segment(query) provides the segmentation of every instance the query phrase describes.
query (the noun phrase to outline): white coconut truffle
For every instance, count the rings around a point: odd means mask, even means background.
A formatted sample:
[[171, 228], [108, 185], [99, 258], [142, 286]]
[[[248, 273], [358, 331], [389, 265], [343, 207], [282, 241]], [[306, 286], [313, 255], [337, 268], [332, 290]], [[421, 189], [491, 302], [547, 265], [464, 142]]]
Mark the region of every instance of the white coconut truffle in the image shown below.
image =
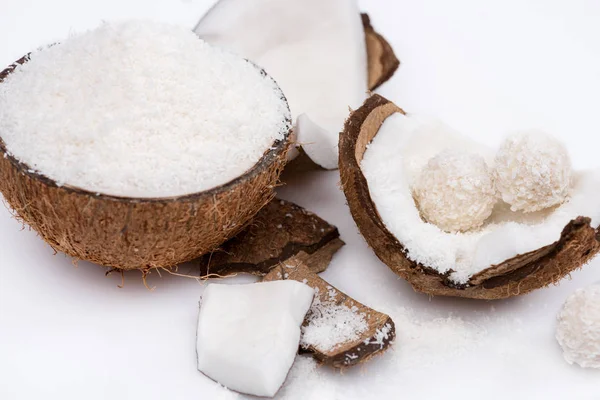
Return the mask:
[[466, 231], [481, 226], [490, 215], [496, 201], [496, 193], [491, 172], [481, 156], [455, 150], [446, 150], [429, 160], [416, 179], [413, 185], [413, 195], [423, 217], [427, 221], [436, 225], [443, 230], [449, 232]]
[[534, 212], [563, 203], [568, 197], [571, 181], [571, 162], [567, 151], [563, 144], [545, 133], [536, 131], [513, 134], [503, 142], [495, 158], [495, 176], [496, 186], [503, 200], [510, 205], [512, 211]]
[[563, 354], [566, 361], [570, 364], [574, 363], [586, 368], [600, 368], [600, 285], [596, 284], [583, 289], [579, 289], [567, 299], [561, 311], [558, 316], [558, 321], [556, 337], [563, 350]]

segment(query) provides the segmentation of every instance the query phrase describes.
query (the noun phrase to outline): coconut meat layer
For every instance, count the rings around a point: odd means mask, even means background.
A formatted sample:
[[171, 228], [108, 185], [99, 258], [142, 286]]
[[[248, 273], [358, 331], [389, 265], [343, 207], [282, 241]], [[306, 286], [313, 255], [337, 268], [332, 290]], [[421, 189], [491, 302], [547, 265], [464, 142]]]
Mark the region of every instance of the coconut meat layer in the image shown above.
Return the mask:
[[172, 197], [205, 191], [233, 180], [252, 168], [272, 145], [289, 131], [290, 114], [285, 99], [274, 81], [253, 64], [229, 52], [207, 44], [187, 28], [149, 21], [128, 21], [116, 23], [105, 23], [94, 30], [72, 36], [58, 44], [32, 53], [30, 61], [19, 67], [0, 84], [0, 134], [10, 154], [37, 172], [63, 185], [77, 187], [93, 192], [126, 197]]
[[256, 396], [273, 397], [284, 382], [297, 354], [301, 332], [300, 328], [313, 300], [315, 293], [314, 289], [303, 283], [291, 280], [284, 280], [241, 285], [209, 284], [204, 292], [199, 313], [197, 336], [197, 355], [198, 369], [212, 379], [232, 390]]
[[511, 258], [551, 244], [558, 240], [564, 227], [573, 219], [579, 216], [591, 217], [593, 226], [600, 224], [600, 170], [577, 171], [573, 173], [573, 180], [569, 199], [560, 206], [532, 213], [511, 212], [507, 204], [499, 201], [490, 217], [481, 229], [463, 233], [447, 233], [422, 219], [411, 192], [412, 182], [429, 159], [446, 149], [457, 149], [482, 155], [490, 167], [492, 167], [494, 151], [454, 131], [439, 121], [418, 116], [396, 113], [386, 119], [365, 153], [360, 167], [368, 183], [370, 195], [386, 228], [405, 246], [408, 258], [443, 273], [452, 272], [449, 277], [454, 283], [465, 284], [475, 274]]
[[366, 98], [368, 65], [365, 38], [357, 0], [256, 0], [251, 2], [244, 0], [221, 0], [199, 22], [194, 30], [199, 36], [207, 41], [232, 50], [264, 67], [278, 83], [283, 90], [289, 102], [294, 120], [305, 113], [305, 121], [298, 120], [296, 128], [297, 140], [311, 159], [326, 169], [336, 169], [338, 133], [342, 130], [350, 108], [358, 108]]

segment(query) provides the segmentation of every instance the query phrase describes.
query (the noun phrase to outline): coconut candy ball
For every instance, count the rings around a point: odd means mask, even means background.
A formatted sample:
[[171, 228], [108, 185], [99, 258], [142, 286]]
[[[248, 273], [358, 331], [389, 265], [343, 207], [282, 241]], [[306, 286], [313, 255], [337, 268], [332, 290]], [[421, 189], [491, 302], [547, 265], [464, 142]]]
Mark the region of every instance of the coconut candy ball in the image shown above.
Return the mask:
[[496, 154], [494, 174], [497, 188], [503, 200], [510, 205], [512, 211], [534, 212], [563, 203], [568, 196], [571, 182], [571, 162], [567, 151], [564, 145], [554, 138], [542, 132], [531, 131], [512, 135], [505, 140]]
[[430, 159], [417, 177], [413, 186], [413, 195], [423, 217], [427, 221], [436, 225], [443, 230], [448, 232], [467, 231], [481, 226], [490, 215], [496, 201], [496, 193], [491, 172], [481, 156], [454, 150], [446, 150]]
[[596, 284], [583, 289], [579, 289], [567, 299], [561, 311], [558, 315], [558, 321], [556, 337], [563, 350], [563, 354], [566, 361], [570, 364], [575, 363], [585, 368], [600, 368], [600, 285]]

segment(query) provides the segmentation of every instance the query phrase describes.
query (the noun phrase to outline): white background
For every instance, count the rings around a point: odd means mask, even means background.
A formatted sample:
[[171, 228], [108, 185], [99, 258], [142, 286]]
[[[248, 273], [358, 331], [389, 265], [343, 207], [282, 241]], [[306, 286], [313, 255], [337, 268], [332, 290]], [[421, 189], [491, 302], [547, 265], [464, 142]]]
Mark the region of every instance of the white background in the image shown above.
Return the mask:
[[[363, 0], [362, 9], [369, 12], [377, 29], [389, 39], [403, 63], [396, 76], [379, 91], [408, 111], [432, 114], [486, 144], [496, 145], [503, 134], [512, 129], [537, 127], [547, 129], [568, 143], [576, 168], [598, 167], [600, 88], [600, 3], [594, 0], [548, 1], [519, 0], [489, 1], [455, 1]], [[125, 274], [125, 288], [117, 288], [121, 276], [104, 277], [104, 269], [81, 261], [76, 268], [66, 256], [57, 255], [32, 232], [25, 229], [0, 206], [0, 399], [204, 399], [237, 397], [196, 372], [194, 347], [197, 303], [204, 287], [193, 280], [153, 273], [148, 280], [154, 291], [145, 289], [137, 272]], [[285, 396], [306, 399], [422, 398], [499, 399], [517, 398], [600, 399], [600, 372], [566, 365], [554, 338], [555, 316], [563, 301], [574, 289], [600, 281], [600, 261], [593, 262], [559, 285], [520, 298], [491, 302], [434, 298], [416, 293], [375, 258], [359, 235], [338, 186], [338, 172], [317, 172], [290, 179], [281, 196], [303, 205], [338, 226], [346, 243], [323, 276], [337, 287], [365, 303], [391, 314], [396, 320], [399, 337], [393, 351], [343, 375], [321, 368], [305, 379], [301, 374], [285, 389]], [[0, 65], [7, 65], [32, 49], [108, 19], [136, 17], [159, 19], [192, 27], [212, 2], [199, 0], [112, 0], [94, 1], [0, 0]], [[253, 280], [243, 277], [229, 282]]]

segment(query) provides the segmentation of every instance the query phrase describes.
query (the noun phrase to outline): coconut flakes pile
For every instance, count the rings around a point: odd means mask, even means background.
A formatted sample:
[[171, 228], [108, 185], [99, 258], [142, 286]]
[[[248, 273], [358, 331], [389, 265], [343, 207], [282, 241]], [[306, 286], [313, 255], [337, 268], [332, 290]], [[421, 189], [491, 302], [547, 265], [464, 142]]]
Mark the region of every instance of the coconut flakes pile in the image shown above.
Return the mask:
[[228, 52], [208, 44], [186, 28], [148, 21], [130, 21], [119, 23], [105, 23], [94, 30], [70, 37], [59, 44], [32, 53], [30, 61], [19, 67], [0, 84], [0, 133], [10, 153], [33, 169], [63, 185], [75, 186], [94, 192], [129, 197], [168, 197], [204, 191], [232, 180], [251, 168], [273, 144], [288, 131], [289, 110], [276, 83], [252, 64]]
[[386, 119], [364, 155], [361, 168], [368, 182], [371, 197], [386, 227], [406, 248], [408, 257], [413, 261], [427, 265], [442, 273], [454, 270], [449, 278], [456, 283], [467, 283], [474, 274], [517, 255], [532, 251], [555, 242], [568, 222], [580, 215], [591, 217], [593, 226], [600, 224], [600, 170], [574, 172], [569, 201], [556, 208], [527, 214], [510, 212], [510, 208], [501, 202], [497, 204], [487, 224], [479, 230], [463, 233], [446, 233], [436, 226], [423, 221], [413, 198], [410, 188], [416, 177], [428, 160], [445, 149], [455, 149], [481, 154], [491, 166], [493, 158], [492, 152], [457, 133], [440, 122], [416, 116], [404, 116], [397, 113]]
[[334, 350], [341, 345], [359, 339], [361, 334], [369, 328], [365, 314], [360, 312], [356, 306], [351, 308], [343, 304], [336, 303], [336, 292], [331, 288], [329, 292], [329, 300], [325, 301], [321, 301], [319, 297], [317, 287], [315, 297], [305, 320], [309, 322], [302, 327], [302, 336], [300, 342], [301, 347], [306, 348], [313, 347], [322, 352], [328, 352]]

